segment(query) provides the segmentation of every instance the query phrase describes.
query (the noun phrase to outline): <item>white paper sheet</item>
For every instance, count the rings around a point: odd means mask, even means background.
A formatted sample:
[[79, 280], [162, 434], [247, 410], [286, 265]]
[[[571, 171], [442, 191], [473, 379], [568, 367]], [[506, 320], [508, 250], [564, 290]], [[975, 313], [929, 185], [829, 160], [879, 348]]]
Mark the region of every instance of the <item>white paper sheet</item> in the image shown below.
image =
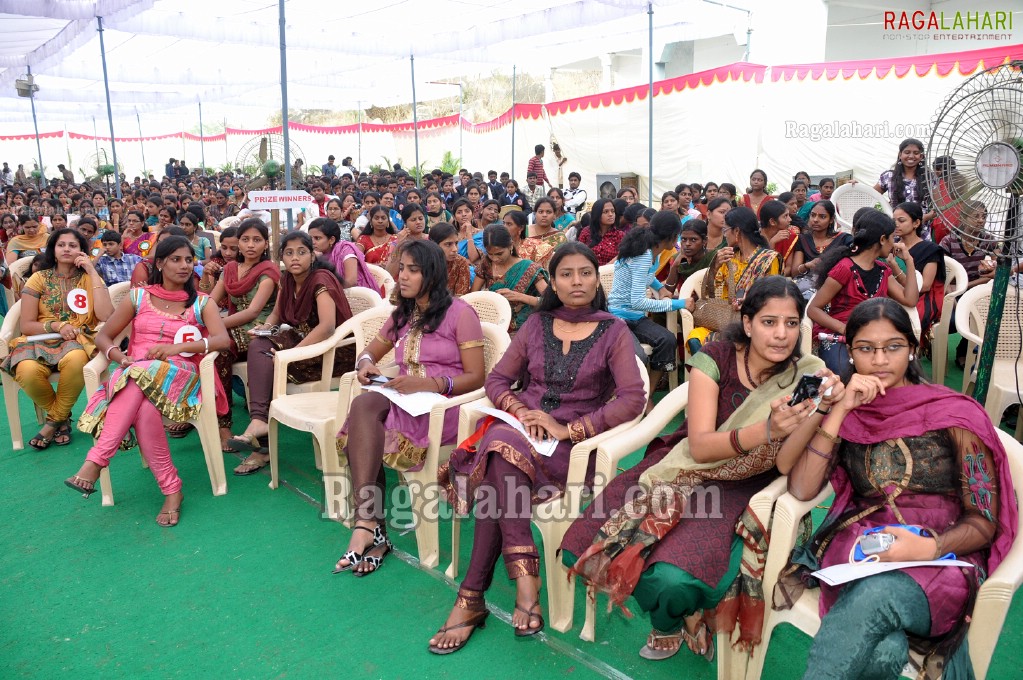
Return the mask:
[[549, 458], [556, 449], [559, 441], [555, 439], [541, 440], [537, 440], [530, 437], [524, 425], [517, 419], [513, 416], [502, 410], [488, 407], [475, 407], [475, 410], [492, 416], [510, 425], [520, 432], [530, 443], [539, 454]]
[[431, 392], [418, 392], [407, 394], [403, 394], [391, 388], [375, 385], [363, 386], [367, 390], [379, 392], [400, 408], [413, 416], [421, 416], [429, 413], [435, 404], [445, 401], [446, 397], [440, 394]]
[[835, 565], [815, 572], [811, 574], [831, 586], [839, 585], [865, 577], [894, 570], [931, 566], [946, 567], [975, 567], [971, 563], [959, 560], [946, 559], [940, 560], [905, 562], [873, 562], [853, 564], [849, 563]]
[[59, 333], [45, 333], [26, 337], [26, 342], [41, 341], [45, 341], [61, 339], [62, 335]]

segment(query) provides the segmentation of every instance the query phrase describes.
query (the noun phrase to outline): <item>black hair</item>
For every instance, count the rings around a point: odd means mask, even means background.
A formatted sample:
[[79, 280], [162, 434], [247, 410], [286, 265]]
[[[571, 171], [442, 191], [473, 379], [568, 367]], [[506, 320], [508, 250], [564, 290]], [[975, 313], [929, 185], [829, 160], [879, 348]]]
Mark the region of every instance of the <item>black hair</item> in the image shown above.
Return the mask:
[[928, 186], [926, 160], [924, 154], [926, 147], [920, 140], [913, 138], [908, 138], [899, 143], [899, 155], [892, 169], [892, 175], [889, 187], [889, 195], [891, 204], [895, 205], [907, 201], [904, 173], [904, 167], [901, 160], [901, 153], [909, 146], [915, 146], [921, 150], [921, 159], [915, 170], [916, 190], [916, 201], [922, 204], [928, 201]]
[[82, 254], [89, 254], [89, 243], [85, 236], [75, 229], [69, 227], [57, 230], [50, 234], [45, 247], [43, 265], [42, 263], [41, 270], [56, 268], [56, 255], [55, 250], [57, 242], [61, 236], [68, 234], [74, 235], [79, 244]]
[[121, 243], [122, 239], [120, 234], [116, 231], [112, 230], [107, 230], [103, 232], [100, 238], [100, 242], [103, 243], [111, 242], [116, 243]]
[[824, 184], [829, 183], [833, 186], [835, 185], [835, 179], [830, 177], [826, 177], [821, 179], [818, 183], [818, 188], [822, 187]]
[[[791, 299], [795, 304], [798, 318], [803, 319], [807, 303], [798, 287], [792, 280], [780, 275], [772, 275], [756, 279], [745, 294], [740, 310], [740, 317], [752, 320], [771, 299]], [[796, 366], [802, 355], [800, 340], [797, 340], [793, 352], [787, 360], [777, 363], [770, 369], [757, 376], [759, 382], [782, 374], [791, 368], [793, 372], [791, 385], [799, 375]], [[743, 346], [748, 352], [752, 339], [746, 333], [741, 319], [729, 325], [724, 331], [724, 340]]]
[[[554, 281], [558, 266], [563, 259], [570, 255], [583, 255], [592, 265], [598, 278], [599, 264], [595, 254], [587, 245], [579, 241], [568, 241], [557, 247], [550, 261], [548, 269], [552, 281]], [[541, 296], [537, 311], [548, 312], [563, 306], [563, 302], [557, 296], [554, 285], [548, 285]], [[591, 308], [596, 311], [607, 311], [607, 301], [603, 286], [598, 285], [595, 296], [591, 303]]]
[[416, 298], [403, 298], [398, 289], [395, 294], [396, 306], [391, 318], [393, 319], [392, 342], [397, 345], [399, 330], [411, 322], [413, 328], [421, 329], [425, 333], [432, 333], [440, 326], [453, 300], [447, 285], [447, 265], [445, 253], [437, 244], [429, 240], [417, 239], [403, 242], [398, 249], [399, 262], [402, 255], [408, 254], [420, 269], [422, 280], [420, 292], [428, 291], [429, 303], [425, 311], [416, 315]]
[[640, 256], [653, 248], [657, 244], [667, 241], [673, 243], [677, 240], [682, 228], [679, 216], [671, 211], [659, 211], [652, 220], [649, 227], [632, 229], [626, 233], [619, 246], [618, 253], [619, 261]]
[[412, 215], [417, 212], [423, 214], [424, 220], [428, 219], [425, 209], [421, 204], [413, 203], [410, 202], [405, 205], [401, 211], [401, 216], [403, 221], [407, 222]]
[[[309, 272], [310, 274], [319, 269], [324, 269], [331, 272], [339, 281], [343, 281], [332, 262], [323, 257], [317, 257], [314, 250], [311, 238], [308, 233], [300, 230], [294, 230], [283, 237], [279, 246], [279, 257], [283, 259], [283, 254], [287, 244], [293, 241], [299, 241], [313, 254], [311, 266]], [[291, 272], [286, 272], [288, 276]]]
[[505, 248], [510, 248], [513, 254], [517, 256], [513, 241], [507, 228], [502, 224], [495, 223], [487, 226], [483, 232], [483, 246], [485, 250], [490, 247]]
[[915, 229], [917, 236], [922, 236], [924, 231], [923, 216], [924, 213], [920, 204], [915, 202], [903, 202], [895, 206], [895, 210], [902, 210], [909, 216], [912, 221], [921, 223]]
[[761, 169], [757, 168], [750, 173], [750, 179], [756, 174], [760, 173], [759, 174], [763, 177], [765, 185], [765, 189], [766, 191], [766, 186], [768, 179], [765, 171]]
[[724, 191], [728, 192], [732, 197], [730, 201], [733, 206], [737, 204], [735, 198], [737, 195], [737, 190], [734, 184], [725, 182], [727, 183], [721, 183], [718, 188], [719, 192]]
[[[659, 211], [653, 208], [644, 208], [641, 212], [637, 217], [637, 224], [640, 218], [644, 218], [647, 220], [648, 224]], [[679, 213], [673, 213], [677, 215]]]
[[679, 201], [679, 194], [675, 191], [667, 191], [662, 194], [661, 198], [661, 202], [663, 205], [664, 200], [669, 197], [673, 197], [677, 201]]
[[[156, 267], [156, 262], [161, 259], [165, 259], [179, 249], [187, 249], [190, 256], [194, 257], [194, 251], [191, 244], [185, 236], [173, 235], [167, 238], [160, 240], [156, 247], [153, 261], [154, 265], [151, 270], [148, 283], [152, 285], [162, 285], [163, 279], [161, 270]], [[190, 275], [185, 281], [184, 289], [188, 297], [186, 306], [193, 304], [198, 296], [195, 285], [195, 277]]]
[[545, 151], [545, 146], [541, 144], [537, 144], [534, 148], [534, 151], [537, 156]]
[[158, 206], [157, 214], [162, 211], [167, 211], [172, 223], [176, 223], [177, 219], [177, 212], [175, 208], [171, 206], [160, 203]]
[[452, 236], [458, 236], [458, 230], [451, 224], [447, 222], [440, 222], [431, 226], [428, 236], [429, 239], [438, 245]]
[[540, 205], [546, 204], [550, 206], [551, 210], [557, 215], [557, 209], [556, 205], [553, 200], [546, 196], [539, 198], [533, 203], [532, 210], [535, 215]]
[[[269, 231], [260, 217], [249, 217], [242, 221], [237, 227], [237, 235], [240, 239], [243, 234], [248, 231], [253, 229], [257, 230], [260, 234], [267, 242], [267, 246], [269, 246]], [[262, 253], [259, 262], [269, 259], [269, 247], [267, 247]], [[244, 263], [244, 257], [240, 249], [235, 259], [239, 263]]]
[[373, 198], [379, 205], [381, 198], [381, 194], [375, 191], [366, 192], [363, 196], [363, 204], [367, 198]]
[[[908, 313], [904, 307], [890, 297], [876, 297], [861, 302], [854, 308], [846, 322], [846, 335], [848, 346], [851, 348], [857, 334], [869, 323], [879, 320], [887, 320], [894, 326], [898, 333], [904, 336], [912, 354], [918, 355], [919, 344]], [[914, 356], [907, 366], [905, 377], [911, 384], [921, 384], [927, 382], [923, 376], [918, 357]], [[845, 377], [846, 383], [854, 370], [851, 365]]]
[[828, 199], [821, 199], [816, 201], [810, 211], [810, 215], [818, 207], [820, 207], [828, 213], [830, 221], [827, 231], [829, 235], [835, 233], [837, 227], [836, 218], [836, 210], [834, 204]]
[[593, 206], [590, 212], [591, 217], [590, 224], [589, 241], [588, 245], [592, 248], [599, 244], [602, 238], [601, 230], [602, 226], [601, 221], [602, 212], [607, 204], [611, 203], [615, 211], [615, 222], [609, 228], [609, 230], [619, 227], [624, 208], [619, 209], [619, 205], [612, 199], [602, 198], [594, 202]]
[[575, 171], [571, 171], [568, 176], [568, 178], [570, 181], [573, 177], [577, 179], [581, 182], [581, 174]]
[[563, 205], [565, 200], [564, 192], [560, 188], [556, 187], [552, 187], [547, 191], [546, 197], [550, 198], [551, 193], [556, 193], [558, 197], [562, 200]]
[[796, 187], [802, 186], [806, 189], [808, 189], [808, 183], [803, 180], [793, 180], [790, 185], [790, 191], [794, 192], [798, 188]]
[[725, 222], [727, 226], [738, 231], [740, 235], [745, 237], [749, 241], [755, 245], [764, 248], [769, 248], [769, 244], [760, 231], [760, 226], [754, 211], [744, 206], [740, 206], [732, 209], [725, 216]]
[[[793, 182], [800, 181], [807, 185], [809, 185], [810, 180], [810, 176], [808, 172], [804, 171], [797, 171], [793, 176]], [[798, 179], [801, 175], [807, 178], [805, 182]]]
[[378, 203], [377, 205], [372, 207], [367, 214], [367, 223], [365, 232], [367, 228], [369, 233], [373, 232], [372, 220], [375, 215], [379, 213], [383, 213], [387, 219], [386, 233], [391, 234], [396, 234], [397, 232], [396, 228], [390, 218], [390, 213], [388, 208]]
[[528, 216], [520, 210], [509, 210], [504, 216], [510, 218], [520, 230], [520, 238], [524, 238], [527, 236], [528, 224]]
[[734, 203], [732, 200], [725, 198], [721, 196], [717, 196], [709, 201], [708, 206], [708, 213], [712, 212], [723, 204], [727, 204], [734, 207]]
[[[322, 232], [326, 239], [334, 238], [335, 244], [341, 240], [341, 231], [337, 222], [330, 218], [320, 217], [311, 221], [308, 227], [309, 231], [316, 229]], [[312, 243], [311, 236], [310, 243]]]
[[790, 191], [780, 193], [775, 200], [783, 204], [787, 205], [789, 201], [793, 200], [795, 198], [795, 194]]
[[867, 206], [856, 211], [853, 218], [853, 237], [850, 245], [830, 248], [820, 257], [819, 271], [817, 285], [818, 290], [824, 284], [832, 268], [843, 259], [877, 245], [883, 238], [891, 236], [895, 228], [892, 218], [874, 208]]
[[759, 221], [762, 229], [766, 229], [770, 228], [770, 220], [777, 220], [782, 216], [788, 212], [787, 201], [777, 200], [772, 200], [766, 201], [761, 205]]
[[629, 228], [636, 224], [638, 218], [647, 207], [638, 201], [636, 201], [625, 209], [622, 215], [622, 224], [623, 228]]
[[696, 234], [705, 240], [708, 238], [707, 233], [707, 223], [701, 219], [691, 219], [682, 224], [680, 234], [688, 231]]
[[414, 194], [420, 197], [421, 201], [424, 199], [423, 192], [419, 189], [415, 187], [408, 189], [405, 193], [407, 201], [409, 195]]
[[190, 203], [184, 212], [191, 214], [194, 217], [197, 228], [201, 225], [205, 225], [206, 219], [206, 215], [205, 206], [200, 202], [196, 201]]

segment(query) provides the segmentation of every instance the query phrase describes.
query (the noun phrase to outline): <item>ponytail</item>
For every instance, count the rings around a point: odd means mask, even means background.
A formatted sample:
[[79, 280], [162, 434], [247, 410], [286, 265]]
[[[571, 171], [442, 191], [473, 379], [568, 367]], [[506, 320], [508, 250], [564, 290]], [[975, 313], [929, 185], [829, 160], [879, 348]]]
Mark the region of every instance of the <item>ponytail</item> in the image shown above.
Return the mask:
[[818, 274], [817, 289], [821, 287], [827, 279], [832, 268], [843, 259], [877, 246], [882, 240], [894, 233], [894, 222], [891, 217], [871, 207], [859, 208], [854, 215], [853, 222], [853, 236], [851, 245], [828, 249], [820, 258], [821, 268]]

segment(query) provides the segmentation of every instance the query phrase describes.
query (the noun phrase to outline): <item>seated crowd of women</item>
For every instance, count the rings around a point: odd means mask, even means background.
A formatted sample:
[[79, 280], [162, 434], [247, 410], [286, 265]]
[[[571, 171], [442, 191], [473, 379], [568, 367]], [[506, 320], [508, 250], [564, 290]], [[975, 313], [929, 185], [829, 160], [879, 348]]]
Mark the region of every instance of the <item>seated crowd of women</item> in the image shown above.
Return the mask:
[[[138, 444], [165, 498], [156, 522], [173, 527], [181, 517], [182, 486], [165, 437], [184, 435], [200, 407], [199, 362], [204, 353], [218, 351], [216, 407], [224, 449], [249, 452], [234, 473], [251, 475], [269, 463], [265, 441], [276, 351], [323, 341], [352, 314], [343, 289], [357, 285], [379, 290], [366, 263], [379, 263], [395, 276], [391, 315], [359, 357], [337, 352], [334, 375], [353, 370], [363, 386], [380, 376], [382, 358], [393, 351], [398, 374], [383, 383], [401, 393], [432, 392], [452, 397], [483, 387], [490, 402], [519, 421], [529, 434], [489, 418], [467, 442], [457, 443], [458, 409], [446, 412], [440, 443], [457, 444], [437, 480], [456, 512], [475, 515], [472, 555], [453, 607], [427, 646], [435, 654], [457, 653], [488, 618], [486, 599], [500, 556], [517, 588], [512, 623], [515, 636], [532, 636], [544, 629], [538, 552], [530, 527], [533, 505], [564, 494], [571, 447], [651, 410], [658, 380], [678, 368], [679, 340], [657, 317], [688, 308], [696, 325], [680, 347], [689, 372], [687, 417], [676, 431], [651, 442], [639, 464], [615, 477], [573, 523], [560, 548], [569, 571], [624, 608], [630, 595], [652, 621], [641, 657], [665, 660], [683, 648], [713, 660], [713, 631], [739, 628], [737, 645], [748, 651], [759, 643], [767, 597], [792, 604], [803, 587], [818, 585], [809, 572], [850, 560], [865, 531], [882, 527], [896, 539], [880, 561], [925, 561], [951, 552], [976, 566], [969, 570], [929, 567], [882, 573], [840, 587], [822, 586], [822, 623], [809, 657], [806, 678], [897, 677], [912, 645], [922, 645], [948, 677], [969, 677], [968, 653], [962, 642], [977, 585], [999, 564], [1015, 537], [1016, 512], [1005, 452], [984, 409], [970, 398], [924, 380], [919, 364], [928, 329], [940, 313], [943, 254], [975, 256], [984, 206], [964, 206], [965, 235], [949, 232], [939, 246], [928, 238], [926, 205], [900, 200], [892, 218], [870, 208], [855, 214], [851, 235], [837, 232], [834, 205], [825, 197], [767, 196], [763, 171], [756, 171], [738, 207], [733, 190], [696, 208], [673, 191], [659, 211], [633, 210], [624, 201], [599, 199], [574, 240], [557, 223], [557, 199], [536, 199], [531, 224], [523, 212], [454, 200], [449, 223], [414, 201], [403, 206], [399, 231], [385, 205], [371, 207], [362, 223], [340, 224], [330, 212], [281, 239], [278, 268], [270, 259], [267, 227], [259, 218], [242, 219], [213, 252], [193, 232], [165, 223], [126, 239], [142, 257], [142, 282], [115, 309], [81, 232], [67, 228], [54, 230], [22, 292], [22, 331], [4, 365], [48, 418], [31, 445], [69, 444], [71, 409], [82, 389], [82, 366], [98, 351], [112, 370], [77, 422], [96, 441], [67, 485], [88, 497], [117, 449]], [[333, 571], [365, 577], [381, 569], [392, 547], [384, 521], [385, 466], [401, 472], [422, 469], [429, 443], [429, 416], [411, 416], [377, 391], [357, 395], [337, 436], [337, 456], [351, 472], [356, 526]], [[795, 551], [774, 595], [761, 588], [769, 534], [747, 508], [751, 497], [781, 474], [796, 498], [811, 499], [830, 481], [837, 495], [823, 524]], [[485, 371], [483, 326], [461, 294], [495, 290], [512, 304], [511, 343], [489, 374]], [[242, 434], [231, 433], [231, 366], [244, 358], [248, 363], [249, 422]], [[720, 489], [718, 513], [694, 520], [688, 507], [707, 487]], [[288, 379], [299, 383], [320, 377], [316, 359], [291, 365]], [[819, 398], [792, 399], [804, 375], [820, 379]], [[813, 321], [813, 355], [800, 352], [803, 318]], [[914, 332], [906, 307], [918, 309], [924, 336]], [[532, 441], [556, 439], [553, 452], [538, 453]], [[605, 290], [599, 272], [612, 264], [613, 284]], [[61, 372], [56, 391], [48, 383], [52, 370]]]

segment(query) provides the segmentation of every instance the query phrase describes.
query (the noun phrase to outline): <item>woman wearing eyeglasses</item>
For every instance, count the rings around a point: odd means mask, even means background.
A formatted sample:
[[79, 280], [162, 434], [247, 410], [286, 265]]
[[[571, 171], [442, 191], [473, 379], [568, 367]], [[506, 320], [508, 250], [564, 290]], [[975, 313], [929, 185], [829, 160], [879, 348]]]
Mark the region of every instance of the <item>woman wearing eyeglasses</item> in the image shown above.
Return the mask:
[[834, 403], [817, 428], [813, 422], [791, 434], [778, 457], [802, 450], [788, 477], [789, 492], [803, 501], [814, 497], [830, 480], [836, 495], [826, 519], [806, 545], [797, 547], [779, 585], [788, 603], [795, 602], [805, 584], [817, 585], [808, 575], [814, 570], [866, 558], [865, 530], [878, 530], [895, 538], [888, 548], [875, 554], [880, 562], [929, 561], [951, 553], [975, 567], [919, 567], [876, 574], [834, 588], [821, 584], [822, 623], [811, 648], [805, 678], [897, 678], [908, 659], [910, 640], [926, 649], [927, 677], [973, 677], [963, 636], [979, 583], [1000, 563], [1014, 540], [1017, 507], [1004, 450], [987, 413], [978, 402], [943, 386], [924, 384], [917, 358], [919, 346], [906, 311], [896, 301], [883, 297], [864, 301], [853, 310], [845, 324], [853, 370], [846, 386], [835, 386]]

